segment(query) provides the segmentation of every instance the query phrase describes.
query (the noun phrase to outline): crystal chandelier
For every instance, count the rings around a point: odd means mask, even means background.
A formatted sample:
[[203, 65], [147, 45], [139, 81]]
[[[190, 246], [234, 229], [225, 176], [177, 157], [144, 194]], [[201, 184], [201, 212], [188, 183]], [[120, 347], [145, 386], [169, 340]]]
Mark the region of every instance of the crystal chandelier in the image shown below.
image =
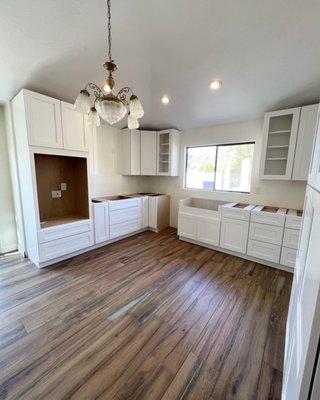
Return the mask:
[[[100, 124], [100, 117], [112, 125], [124, 118], [127, 113], [128, 115], [128, 129], [137, 129], [139, 125], [138, 119], [144, 115], [144, 110], [137, 96], [135, 95], [130, 87], [124, 87], [115, 95], [112, 91], [115, 85], [115, 82], [112, 74], [117, 70], [117, 66], [112, 59], [111, 46], [111, 21], [110, 0], [107, 0], [108, 37], [108, 42], [109, 60], [104, 63], [103, 66], [108, 72], [106, 82], [102, 88], [93, 83], [88, 83], [80, 92], [74, 104], [75, 109], [85, 114], [89, 114], [89, 120], [98, 127]], [[94, 98], [93, 106], [91, 106], [90, 97], [90, 91]], [[130, 94], [129, 102], [126, 98]]]

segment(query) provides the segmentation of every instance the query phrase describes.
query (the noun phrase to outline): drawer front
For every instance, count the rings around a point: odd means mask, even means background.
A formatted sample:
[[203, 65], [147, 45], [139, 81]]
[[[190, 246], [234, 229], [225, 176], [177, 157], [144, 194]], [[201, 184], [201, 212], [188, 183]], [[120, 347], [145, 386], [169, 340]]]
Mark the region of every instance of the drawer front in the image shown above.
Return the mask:
[[250, 211], [241, 209], [234, 209], [225, 207], [221, 207], [222, 213], [222, 217], [225, 218], [239, 219], [240, 220], [249, 221], [250, 213]]
[[282, 250], [281, 255], [281, 259], [280, 263], [283, 265], [293, 268], [295, 268], [297, 250], [285, 247], [283, 247]]
[[299, 237], [300, 231], [298, 230], [286, 228], [285, 229], [283, 241], [283, 246], [294, 249], [297, 249], [298, 247]]
[[285, 214], [276, 214], [265, 212], [258, 212], [252, 211], [251, 214], [251, 221], [254, 222], [271, 225], [283, 227], [285, 222]]
[[89, 231], [83, 233], [54, 240], [44, 243], [39, 244], [40, 262], [48, 261], [64, 255], [66, 255], [90, 246], [94, 245], [93, 232]]
[[128, 208], [137, 207], [141, 204], [141, 199], [137, 198], [132, 198], [134, 199], [129, 199], [114, 201], [110, 201], [109, 204], [109, 210], [111, 211], [115, 210], [119, 210]]
[[283, 229], [282, 227], [275, 226], [263, 224], [255, 223], [251, 222], [250, 225], [249, 234], [249, 238], [252, 239], [268, 243], [279, 245], [282, 243]]
[[141, 221], [136, 219], [137, 220], [129, 221], [110, 226], [110, 239], [112, 239], [131, 233], [141, 229], [142, 226]]
[[280, 251], [281, 247], [273, 244], [261, 242], [255, 240], [249, 239], [248, 244], [247, 254], [251, 256], [276, 263], [279, 263], [280, 255]]
[[92, 231], [93, 227], [93, 224], [91, 220], [86, 220], [84, 221], [78, 221], [73, 223], [56, 226], [42, 229], [38, 231], [38, 243], [44, 243], [73, 235], [84, 232]]
[[293, 216], [287, 215], [286, 218], [286, 223], [285, 225], [287, 228], [298, 229], [298, 231], [301, 227], [302, 217]]
[[140, 216], [140, 211], [139, 207], [135, 206], [137, 207], [133, 207], [126, 209], [122, 209], [110, 211], [109, 217], [110, 219], [110, 225], [118, 224], [123, 222], [135, 220], [139, 219], [141, 215]]

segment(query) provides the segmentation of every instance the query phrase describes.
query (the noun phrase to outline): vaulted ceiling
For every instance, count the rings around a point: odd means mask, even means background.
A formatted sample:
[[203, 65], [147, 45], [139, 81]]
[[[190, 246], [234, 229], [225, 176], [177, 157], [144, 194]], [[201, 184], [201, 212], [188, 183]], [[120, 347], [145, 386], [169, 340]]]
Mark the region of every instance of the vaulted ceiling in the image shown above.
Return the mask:
[[[320, 0], [313, 0], [112, 0], [112, 20], [113, 56], [118, 66], [116, 77], [117, 88], [127, 84], [132, 87], [144, 105], [145, 115], [141, 122], [142, 127], [153, 128], [176, 127], [182, 129], [250, 119], [262, 115], [265, 111], [312, 103], [320, 99]], [[10, 99], [23, 87], [67, 101], [73, 102], [79, 90], [90, 81], [103, 84], [105, 73], [101, 65], [107, 57], [106, 44], [106, 6], [104, 0], [0, 0], [0, 99]], [[221, 90], [212, 93], [207, 84], [216, 77], [224, 82]], [[161, 94], [168, 94], [172, 100], [166, 107], [160, 101]]]

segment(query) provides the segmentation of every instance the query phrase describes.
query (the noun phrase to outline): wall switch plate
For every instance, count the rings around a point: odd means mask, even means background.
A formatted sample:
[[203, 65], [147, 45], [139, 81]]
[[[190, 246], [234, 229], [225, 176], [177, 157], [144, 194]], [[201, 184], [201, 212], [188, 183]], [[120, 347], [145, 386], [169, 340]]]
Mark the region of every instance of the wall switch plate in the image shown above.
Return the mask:
[[67, 183], [61, 183], [60, 187], [61, 191], [66, 191], [67, 189]]
[[53, 190], [52, 193], [52, 198], [61, 198], [62, 196], [61, 190]]

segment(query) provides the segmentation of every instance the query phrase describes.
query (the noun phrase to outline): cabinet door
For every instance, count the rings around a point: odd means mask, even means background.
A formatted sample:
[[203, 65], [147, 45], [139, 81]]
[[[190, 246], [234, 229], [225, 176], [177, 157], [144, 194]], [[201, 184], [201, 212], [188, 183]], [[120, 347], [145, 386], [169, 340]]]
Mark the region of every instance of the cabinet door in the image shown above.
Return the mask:
[[261, 157], [260, 174], [260, 179], [285, 180], [291, 180], [292, 176], [293, 164], [300, 113], [301, 107], [267, 113], [266, 113], [264, 118], [263, 133], [263, 140]]
[[62, 148], [63, 146], [61, 118], [60, 101], [53, 98], [26, 90], [24, 90], [24, 95], [25, 103], [29, 146], [38, 146], [54, 148]]
[[318, 116], [316, 132], [316, 135], [314, 143], [312, 156], [309, 173], [308, 180], [309, 185], [316, 189], [316, 190], [320, 191], [320, 117]]
[[95, 238], [95, 243], [100, 243], [106, 241], [110, 239], [109, 230], [109, 207], [108, 203], [93, 203], [94, 230]]
[[89, 171], [90, 175], [96, 175], [99, 173], [98, 154], [98, 128], [94, 125], [88, 121], [86, 121], [88, 146], [89, 155], [88, 160], [89, 158]]
[[178, 220], [178, 235], [184, 237], [194, 239], [196, 240], [198, 237], [198, 218], [195, 216], [188, 214], [183, 213], [179, 213]]
[[146, 197], [142, 197], [142, 228], [145, 228], [149, 226], [149, 199], [146, 195]]
[[157, 132], [147, 131], [141, 131], [141, 175], [157, 175]]
[[65, 149], [81, 151], [88, 151], [88, 145], [86, 125], [86, 116], [74, 109], [74, 107], [72, 104], [61, 102], [62, 123], [63, 135], [63, 141]]
[[319, 257], [320, 229], [320, 196], [318, 192], [314, 191], [312, 197], [312, 202], [308, 204], [312, 209], [312, 222], [305, 228], [305, 218], [302, 229], [308, 229], [309, 233], [309, 239], [306, 252], [305, 265], [298, 281], [294, 280], [292, 293], [295, 293], [294, 303], [290, 301], [290, 307], [287, 321], [286, 352], [286, 361], [284, 371], [284, 376], [282, 394], [282, 399], [289, 400], [307, 399], [313, 372], [319, 340], [320, 324], [320, 280]]
[[198, 217], [198, 226], [197, 239], [201, 242], [217, 246], [219, 245], [220, 233], [220, 220], [219, 220], [212, 218], [202, 217]]
[[221, 222], [220, 246], [227, 249], [241, 253], [246, 253], [248, 236], [249, 222], [245, 221], [238, 220], [226, 218], [223, 218]]
[[307, 181], [312, 151], [312, 148], [316, 131], [317, 113], [318, 115], [319, 104], [302, 107], [301, 111], [299, 127], [296, 147], [295, 154], [293, 171], [292, 178], [294, 180], [300, 180]]
[[156, 197], [149, 197], [148, 202], [148, 226], [153, 229], [157, 229], [158, 221], [157, 222], [158, 204], [158, 198]]

